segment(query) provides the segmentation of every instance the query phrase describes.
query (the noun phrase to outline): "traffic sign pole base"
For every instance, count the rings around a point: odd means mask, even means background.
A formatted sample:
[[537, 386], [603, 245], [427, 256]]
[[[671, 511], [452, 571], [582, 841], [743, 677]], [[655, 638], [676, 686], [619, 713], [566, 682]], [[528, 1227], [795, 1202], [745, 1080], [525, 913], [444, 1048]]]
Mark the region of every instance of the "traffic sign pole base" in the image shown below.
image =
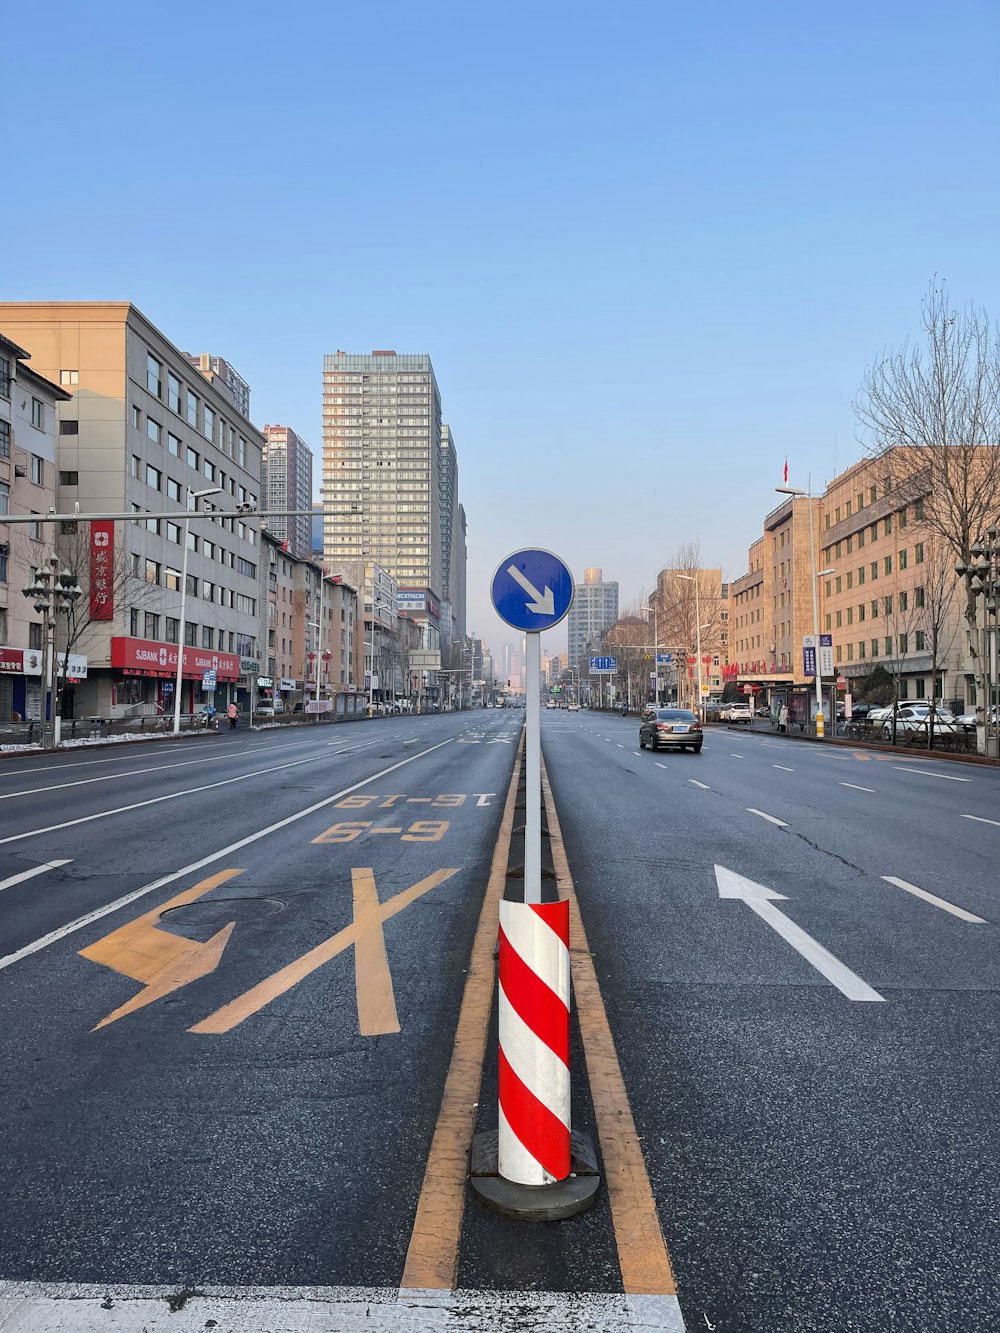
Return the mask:
[[540, 1222], [565, 1219], [589, 1209], [596, 1200], [601, 1181], [594, 1147], [589, 1135], [573, 1132], [571, 1136], [571, 1174], [564, 1180], [546, 1185], [525, 1185], [507, 1180], [499, 1175], [498, 1164], [499, 1159], [498, 1130], [475, 1134], [471, 1151], [470, 1184], [480, 1203], [500, 1215], [517, 1220]]

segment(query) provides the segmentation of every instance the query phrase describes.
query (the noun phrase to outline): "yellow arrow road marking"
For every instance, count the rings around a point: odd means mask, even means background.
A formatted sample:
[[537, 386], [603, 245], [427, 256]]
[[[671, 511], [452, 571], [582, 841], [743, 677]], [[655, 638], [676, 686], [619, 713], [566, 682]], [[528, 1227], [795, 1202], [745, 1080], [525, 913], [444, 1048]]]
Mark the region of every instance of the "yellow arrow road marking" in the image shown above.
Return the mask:
[[[391, 979], [385, 962], [383, 924], [414, 901], [458, 872], [458, 868], [438, 870], [380, 905], [374, 890], [374, 870], [353, 870], [355, 919], [350, 925], [187, 1030], [208, 1035], [227, 1032], [289, 990], [314, 971], [353, 945], [357, 946], [355, 953], [356, 981], [358, 992], [359, 1024], [389, 1022], [389, 1010], [384, 998], [378, 998], [379, 984], [384, 988], [387, 978], [391, 995]], [[378, 955], [378, 946], [371, 948], [367, 938], [375, 932], [381, 939], [381, 959]], [[374, 1029], [377, 1031], [398, 1031], [398, 1026]], [[371, 876], [371, 886], [358, 876]], [[394, 1000], [391, 1014], [395, 1018]]]
[[220, 960], [235, 924], [231, 921], [205, 943], [157, 928], [164, 911], [190, 903], [243, 871], [237, 868], [217, 873], [154, 909], [131, 921], [79, 952], [90, 960], [145, 984], [145, 988], [98, 1023], [93, 1030], [97, 1030], [214, 971]]

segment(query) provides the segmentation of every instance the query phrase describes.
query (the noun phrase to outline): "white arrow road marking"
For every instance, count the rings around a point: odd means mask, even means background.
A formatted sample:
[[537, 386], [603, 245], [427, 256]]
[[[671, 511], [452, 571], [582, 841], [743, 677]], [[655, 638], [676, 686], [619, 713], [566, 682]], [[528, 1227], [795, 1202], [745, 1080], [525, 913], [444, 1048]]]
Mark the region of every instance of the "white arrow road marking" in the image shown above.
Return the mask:
[[787, 822], [783, 821], [760, 810], [755, 808], [747, 808], [748, 812], [752, 813], [779, 827], [788, 827]]
[[1000, 821], [993, 820], [968, 814], [962, 814], [961, 817], [978, 822], [1000, 827]]
[[872, 794], [874, 794], [876, 789], [872, 789], [855, 784], [844, 782], [840, 782], [839, 785], [856, 790]]
[[541, 594], [513, 563], [507, 571], [510, 576], [516, 580], [533, 601], [526, 603], [526, 609], [537, 614], [551, 616], [555, 614], [554, 595], [551, 588], [547, 585]]
[[848, 998], [855, 1001], [885, 1002], [883, 997], [773, 905], [773, 900], [787, 900], [786, 896], [717, 864], [715, 871], [720, 898], [741, 899], [808, 962]]
[[884, 880], [965, 921], [978, 924], [988, 924], [984, 919], [904, 880], [893, 876], [881, 876]]
[[10, 877], [0, 882], [0, 891], [1, 891], [41, 874], [50, 869], [54, 869], [66, 864], [71, 864], [71, 859], [60, 859], [45, 863]]

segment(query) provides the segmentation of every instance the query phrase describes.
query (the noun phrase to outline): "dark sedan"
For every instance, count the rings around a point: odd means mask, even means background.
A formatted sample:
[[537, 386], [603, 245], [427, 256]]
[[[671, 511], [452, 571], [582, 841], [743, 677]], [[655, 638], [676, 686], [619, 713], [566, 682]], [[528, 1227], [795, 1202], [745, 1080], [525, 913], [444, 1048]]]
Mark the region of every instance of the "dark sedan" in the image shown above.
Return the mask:
[[658, 708], [649, 712], [642, 720], [639, 730], [640, 749], [647, 746], [654, 751], [662, 747], [684, 749], [690, 747], [696, 754], [701, 752], [703, 740], [702, 727], [695, 713], [686, 709], [672, 708]]

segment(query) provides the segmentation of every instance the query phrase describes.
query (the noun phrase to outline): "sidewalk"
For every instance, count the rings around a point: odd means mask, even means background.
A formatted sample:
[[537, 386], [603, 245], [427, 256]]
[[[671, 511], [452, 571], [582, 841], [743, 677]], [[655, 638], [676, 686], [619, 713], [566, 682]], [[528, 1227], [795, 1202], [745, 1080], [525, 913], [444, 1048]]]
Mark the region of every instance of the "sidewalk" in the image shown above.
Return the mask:
[[923, 744], [892, 744], [874, 740], [829, 736], [819, 740], [814, 733], [790, 729], [786, 732], [780, 732], [768, 719], [755, 719], [748, 726], [730, 723], [707, 724], [709, 729], [744, 733], [751, 732], [775, 737], [787, 741], [803, 742], [855, 750], [885, 752], [902, 757], [955, 762], [964, 762], [994, 767], [1000, 766], [1000, 761], [969, 751], [958, 751], [935, 748], [931, 751]]

